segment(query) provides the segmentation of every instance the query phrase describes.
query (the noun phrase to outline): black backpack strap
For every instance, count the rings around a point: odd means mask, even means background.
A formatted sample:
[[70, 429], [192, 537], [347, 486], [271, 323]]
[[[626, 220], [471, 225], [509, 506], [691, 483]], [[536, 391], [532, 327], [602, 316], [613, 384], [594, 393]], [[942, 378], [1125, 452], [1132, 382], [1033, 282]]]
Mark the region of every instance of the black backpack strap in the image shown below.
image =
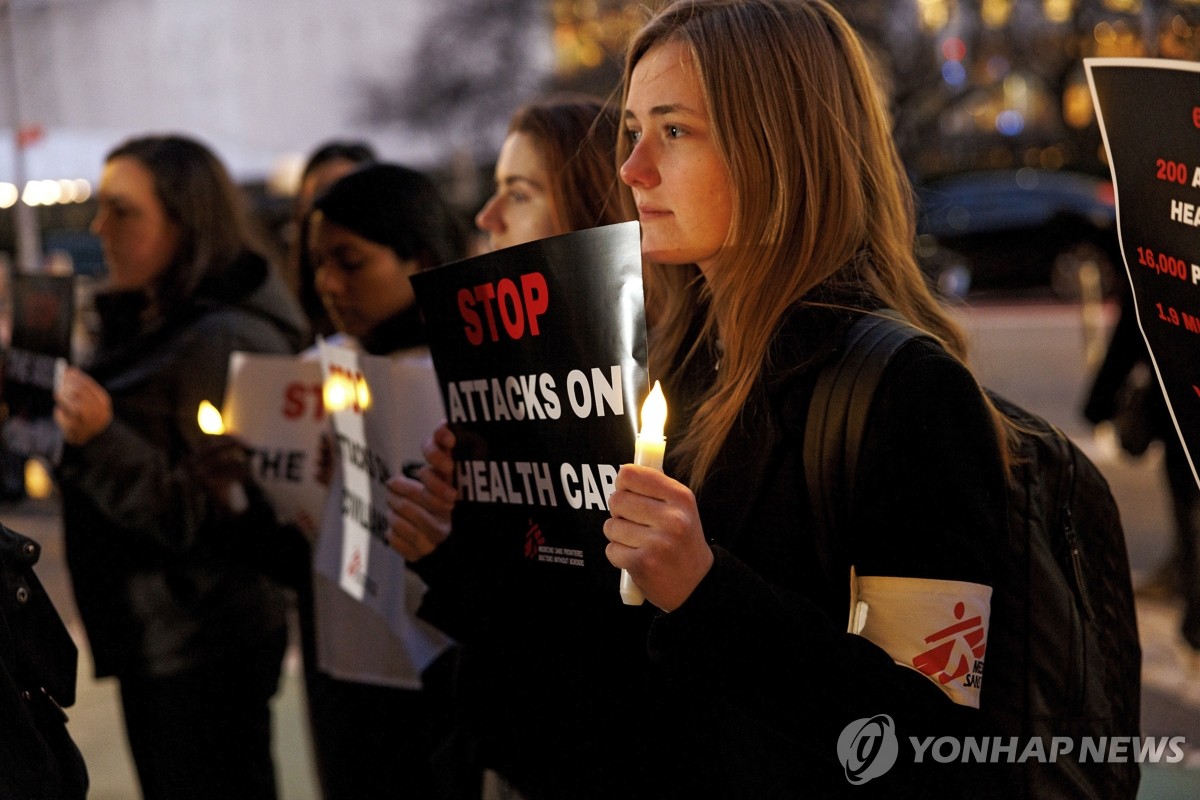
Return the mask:
[[849, 327], [840, 357], [823, 368], [817, 379], [807, 415], [804, 440], [804, 465], [809, 495], [814, 515], [821, 532], [817, 537], [818, 551], [827, 575], [833, 575], [849, 562], [850, 542], [832, 535], [850, 519], [858, 460], [868, 416], [876, 390], [892, 357], [908, 343], [929, 336], [890, 311], [864, 314]]

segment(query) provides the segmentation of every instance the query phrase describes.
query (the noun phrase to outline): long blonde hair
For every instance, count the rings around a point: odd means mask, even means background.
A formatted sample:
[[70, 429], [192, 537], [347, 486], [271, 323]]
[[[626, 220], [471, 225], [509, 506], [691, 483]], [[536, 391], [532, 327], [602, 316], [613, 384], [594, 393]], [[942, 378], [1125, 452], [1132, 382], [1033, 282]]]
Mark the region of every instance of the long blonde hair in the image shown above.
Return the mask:
[[[699, 342], [721, 342], [720, 370], [674, 450], [693, 489], [702, 484], [763, 366], [775, 330], [788, 307], [852, 261], [868, 289], [876, 298], [940, 340], [951, 354], [966, 361], [966, 338], [929, 291], [913, 255], [915, 224], [911, 189], [892, 139], [890, 121], [865, 48], [843, 17], [824, 0], [676, 0], [650, 20], [633, 39], [626, 58], [622, 104], [627, 101], [633, 69], [651, 48], [672, 41], [689, 48], [706, 99], [714, 142], [732, 177], [735, 199], [729, 233], [715, 266], [701, 279], [695, 267], [646, 265], [646, 293], [655, 324], [651, 373], [669, 376], [681, 351], [693, 358]], [[628, 158], [630, 143], [623, 128], [618, 143], [618, 163]]]

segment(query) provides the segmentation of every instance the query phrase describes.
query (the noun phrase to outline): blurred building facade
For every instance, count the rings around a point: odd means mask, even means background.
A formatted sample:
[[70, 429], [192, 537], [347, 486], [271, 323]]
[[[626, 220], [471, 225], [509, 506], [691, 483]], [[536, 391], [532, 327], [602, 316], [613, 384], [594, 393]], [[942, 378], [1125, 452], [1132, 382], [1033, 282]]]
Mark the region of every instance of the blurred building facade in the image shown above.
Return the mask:
[[[306, 154], [317, 141], [337, 136], [368, 138], [390, 157], [426, 166], [447, 160], [456, 149], [473, 148], [478, 131], [426, 131], [374, 113], [381, 87], [401, 85], [411, 78], [418, 86], [458, 61], [462, 51], [431, 52], [426, 44], [451, 8], [481, 16], [480, 21], [533, 4], [452, 0], [442, 4], [417, 0], [251, 0], [0, 0], [8, 9], [4, 46], [12, 48], [12, 60], [0, 60], [0, 79], [18, 90], [0, 93], [0, 127], [35, 132], [26, 147], [27, 179], [95, 178], [103, 152], [124, 137], [141, 132], [171, 130], [190, 133], [212, 144], [242, 180], [265, 178], [285, 158]], [[507, 81], [519, 87], [541, 79], [550, 62], [549, 25], [525, 18], [483, 47], [463, 42], [472, 58], [485, 64], [493, 51], [507, 47], [520, 53], [502, 63]], [[0, 145], [0, 181], [9, 173], [14, 136], [6, 136]]]

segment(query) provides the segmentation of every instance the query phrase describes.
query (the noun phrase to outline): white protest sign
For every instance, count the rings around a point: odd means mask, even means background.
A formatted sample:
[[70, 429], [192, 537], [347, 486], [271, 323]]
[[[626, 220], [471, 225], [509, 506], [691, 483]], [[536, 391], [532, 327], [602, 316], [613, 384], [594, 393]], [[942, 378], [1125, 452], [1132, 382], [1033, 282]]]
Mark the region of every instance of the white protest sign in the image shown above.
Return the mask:
[[314, 528], [322, 518], [327, 488], [317, 480], [321, 435], [328, 427], [321, 401], [322, 377], [320, 363], [295, 356], [236, 352], [231, 355], [227, 387], [222, 410], [222, 417], [227, 431], [252, 449], [250, 465], [252, 479], [261, 487], [271, 503], [280, 522], [289, 524], [306, 515]]
[[340, 503], [330, 502], [319, 536], [316, 557], [316, 571], [337, 583], [343, 590], [381, 615], [393, 631], [412, 646], [425, 647], [436, 655], [444, 641], [416, 642], [411, 609], [420, 598], [409, 598], [406, 583], [416, 581], [415, 575], [406, 575], [405, 560], [387, 544], [387, 480], [410, 463], [422, 463], [421, 443], [430, 436], [444, 416], [435, 372], [428, 356], [398, 359], [367, 355], [322, 341], [319, 347], [325, 383], [325, 401], [334, 432], [334, 453], [338, 467], [333, 491], [340, 492]]

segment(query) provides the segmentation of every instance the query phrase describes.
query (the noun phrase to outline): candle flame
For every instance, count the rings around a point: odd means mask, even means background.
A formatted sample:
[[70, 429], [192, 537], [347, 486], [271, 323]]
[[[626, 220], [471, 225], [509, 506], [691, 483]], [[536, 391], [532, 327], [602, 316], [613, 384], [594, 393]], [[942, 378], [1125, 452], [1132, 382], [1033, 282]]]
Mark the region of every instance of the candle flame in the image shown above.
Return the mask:
[[212, 435], [219, 435], [225, 433], [225, 426], [220, 411], [207, 400], [204, 400], [200, 402], [197, 414], [197, 419], [199, 426], [204, 433]]
[[323, 400], [324, 408], [327, 413], [335, 413], [351, 408], [358, 412], [366, 411], [372, 405], [372, 396], [365, 378], [360, 375], [356, 378], [339, 372], [335, 372], [328, 375], [323, 384]]
[[366, 379], [360, 376], [356, 382], [355, 388], [359, 409], [363, 411], [367, 410], [370, 406], [372, 401], [371, 395]]
[[664, 438], [664, 431], [667, 414], [667, 405], [659, 381], [655, 381], [654, 386], [641, 407], [641, 430], [639, 435], [646, 439], [660, 440]]
[[50, 496], [53, 488], [53, 481], [44, 463], [40, 459], [32, 458], [26, 461], [24, 467], [24, 481], [26, 494], [30, 497], [36, 499], [42, 499]]
[[342, 376], [338, 374], [330, 374], [323, 384], [323, 403], [327, 412], [333, 413], [343, 410], [350, 406], [353, 387], [348, 386], [348, 381]]

